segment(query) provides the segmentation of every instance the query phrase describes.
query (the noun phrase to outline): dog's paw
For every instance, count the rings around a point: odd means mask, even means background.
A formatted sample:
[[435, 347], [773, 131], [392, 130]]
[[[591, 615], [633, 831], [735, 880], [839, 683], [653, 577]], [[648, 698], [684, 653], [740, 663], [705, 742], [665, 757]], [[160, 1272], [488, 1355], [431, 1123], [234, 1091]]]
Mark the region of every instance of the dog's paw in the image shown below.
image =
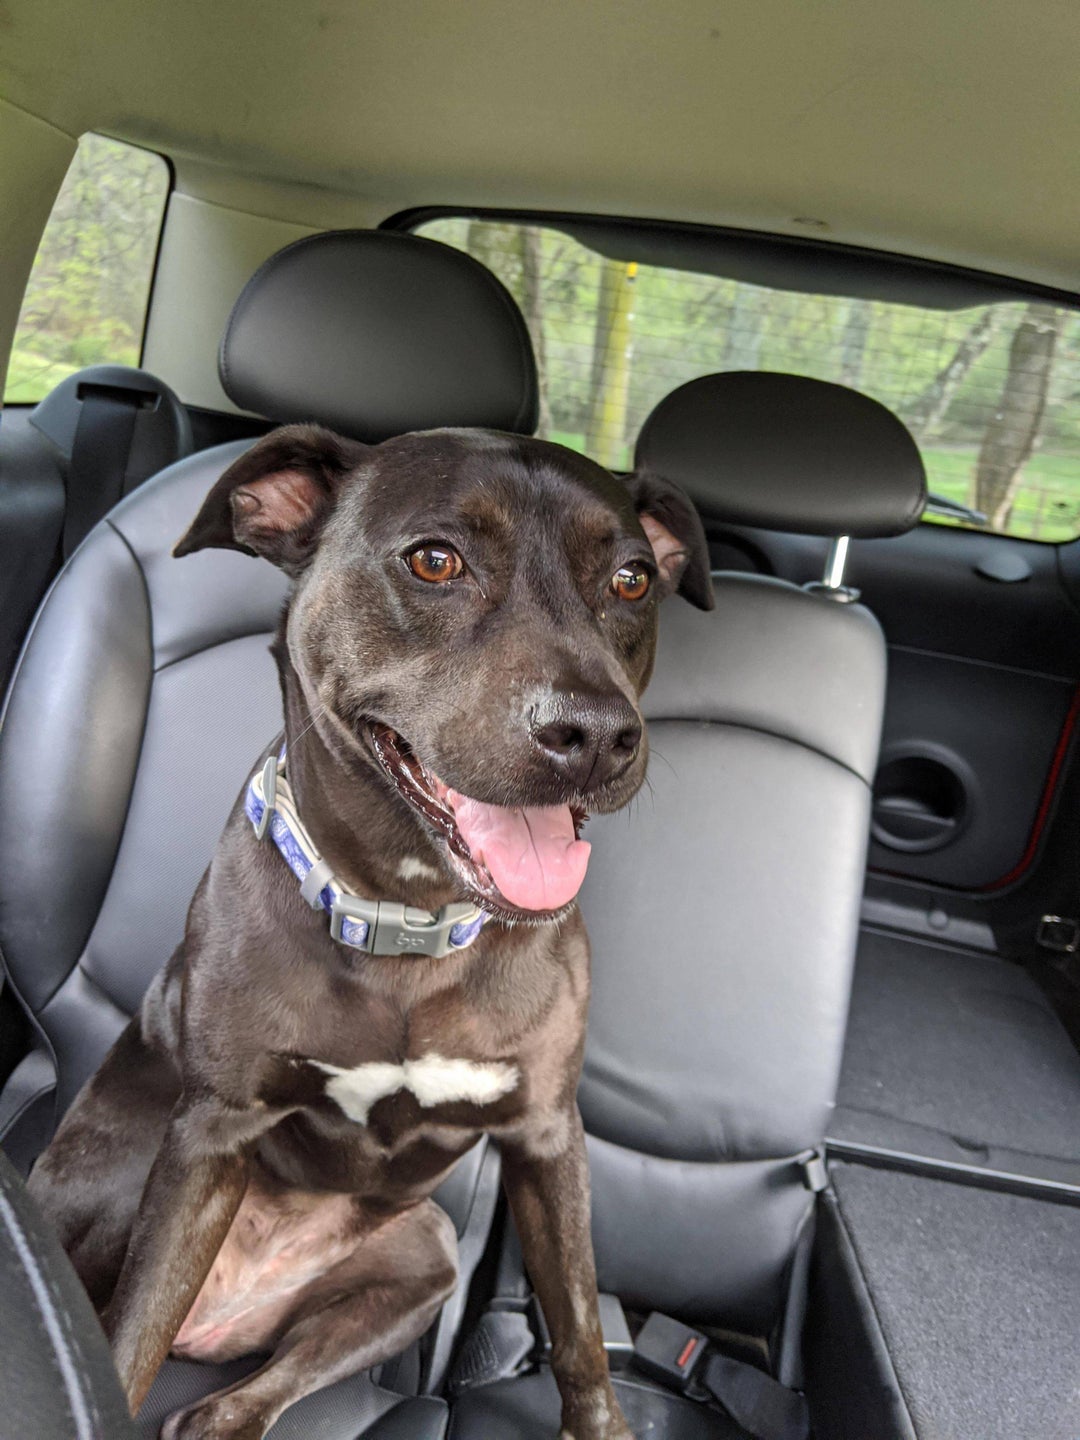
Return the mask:
[[572, 1414], [564, 1407], [559, 1440], [636, 1440], [613, 1394], [609, 1392], [579, 1403]]
[[232, 1397], [225, 1395], [207, 1399], [173, 1414], [166, 1420], [160, 1432], [160, 1440], [263, 1440], [268, 1426], [265, 1420], [232, 1401]]

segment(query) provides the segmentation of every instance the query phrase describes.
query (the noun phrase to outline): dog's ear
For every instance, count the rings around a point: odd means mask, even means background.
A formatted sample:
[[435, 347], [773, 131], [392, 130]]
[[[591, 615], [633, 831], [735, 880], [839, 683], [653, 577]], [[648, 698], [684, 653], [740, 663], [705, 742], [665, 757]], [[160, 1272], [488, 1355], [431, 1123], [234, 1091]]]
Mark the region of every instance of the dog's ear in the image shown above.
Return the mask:
[[177, 558], [207, 548], [231, 548], [266, 558], [293, 576], [301, 573], [311, 559], [325, 523], [334, 507], [342, 480], [363, 460], [369, 448], [315, 425], [292, 425], [274, 431], [260, 440], [229, 467], [212, 488], [190, 528], [173, 549]]
[[674, 483], [654, 474], [636, 473], [626, 478], [639, 519], [653, 550], [665, 595], [676, 592], [701, 610], [712, 610], [715, 604], [710, 575], [710, 560], [705, 533], [698, 511], [683, 490]]

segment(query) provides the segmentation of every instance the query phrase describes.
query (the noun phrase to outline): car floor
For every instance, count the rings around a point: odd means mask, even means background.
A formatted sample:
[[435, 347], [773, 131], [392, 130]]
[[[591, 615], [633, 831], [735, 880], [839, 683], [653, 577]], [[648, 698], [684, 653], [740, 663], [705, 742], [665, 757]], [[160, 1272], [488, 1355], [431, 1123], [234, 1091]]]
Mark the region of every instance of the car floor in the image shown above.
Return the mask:
[[[894, 1372], [899, 1401], [918, 1440], [1073, 1440], [1080, 1431], [1080, 1383], [1075, 1362], [1080, 1308], [1080, 1056], [1040, 988], [1020, 966], [995, 957], [867, 929], [861, 936], [837, 1109], [830, 1127], [832, 1184], [842, 1225]], [[907, 1173], [894, 1152], [919, 1157], [939, 1173]], [[877, 1152], [875, 1163], [848, 1163], [861, 1149]]]
[[903, 1152], [983, 1170], [997, 1170], [1080, 1187], [1080, 1055], [1041, 989], [1019, 965], [991, 956], [867, 928], [860, 940], [837, 1107], [829, 1131], [830, 1140]]

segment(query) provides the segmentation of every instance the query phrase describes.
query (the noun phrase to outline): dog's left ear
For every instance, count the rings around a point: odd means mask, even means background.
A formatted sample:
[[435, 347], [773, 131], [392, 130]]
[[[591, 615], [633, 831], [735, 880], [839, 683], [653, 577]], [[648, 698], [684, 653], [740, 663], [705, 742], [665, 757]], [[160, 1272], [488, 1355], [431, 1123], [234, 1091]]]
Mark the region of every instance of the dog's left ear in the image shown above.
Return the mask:
[[314, 553], [323, 528], [333, 510], [342, 480], [359, 465], [370, 448], [315, 425], [294, 425], [275, 430], [254, 445], [229, 467], [211, 489], [192, 525], [172, 551], [177, 558], [207, 548], [231, 548], [264, 557], [295, 577], [305, 568]]
[[626, 478], [639, 519], [653, 550], [665, 595], [676, 592], [700, 609], [708, 611], [715, 607], [710, 572], [710, 560], [704, 528], [696, 508], [680, 487], [662, 477], [646, 473], [636, 473]]

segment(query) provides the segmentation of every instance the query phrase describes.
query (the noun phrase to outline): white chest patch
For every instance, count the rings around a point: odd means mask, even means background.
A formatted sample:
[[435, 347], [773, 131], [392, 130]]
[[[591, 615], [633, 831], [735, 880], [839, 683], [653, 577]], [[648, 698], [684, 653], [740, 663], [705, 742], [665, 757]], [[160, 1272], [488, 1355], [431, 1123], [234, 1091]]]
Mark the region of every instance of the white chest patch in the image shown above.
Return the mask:
[[372, 1108], [377, 1101], [402, 1089], [410, 1091], [422, 1108], [431, 1108], [439, 1104], [466, 1101], [479, 1105], [489, 1104], [511, 1092], [519, 1084], [520, 1074], [517, 1066], [500, 1062], [485, 1063], [462, 1059], [448, 1059], [432, 1053], [399, 1065], [377, 1061], [347, 1069], [316, 1060], [308, 1062], [329, 1076], [324, 1091], [352, 1121], [364, 1125]]
[[435, 868], [415, 857], [406, 857], [398, 864], [398, 873], [401, 878], [408, 880], [417, 878], [438, 879], [440, 874]]

